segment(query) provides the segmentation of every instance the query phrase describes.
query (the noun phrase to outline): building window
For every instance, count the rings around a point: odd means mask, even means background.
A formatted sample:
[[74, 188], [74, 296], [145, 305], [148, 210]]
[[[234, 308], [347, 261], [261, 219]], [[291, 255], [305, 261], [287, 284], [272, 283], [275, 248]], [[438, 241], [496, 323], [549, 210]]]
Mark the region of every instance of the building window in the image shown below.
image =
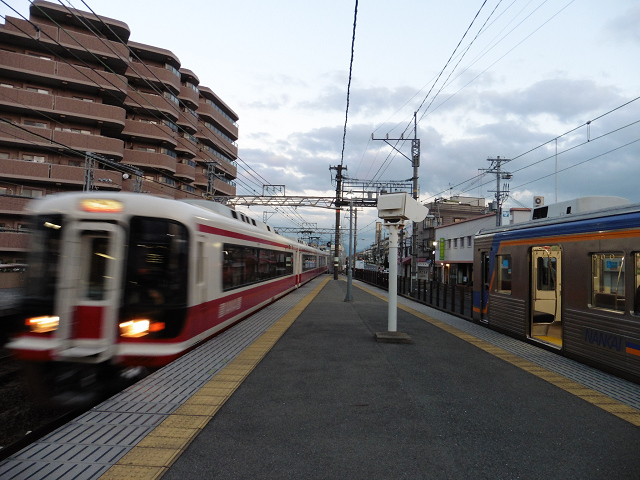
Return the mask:
[[156, 149], [155, 148], [147, 147], [137, 147], [137, 150], [142, 151], [154, 153], [156, 153]]
[[169, 64], [165, 64], [165, 68], [170, 71], [173, 72], [176, 76], [180, 76], [180, 74], [178, 70], [176, 68]]
[[193, 186], [189, 185], [182, 185], [180, 189], [189, 193], [195, 193], [195, 189]]
[[177, 154], [172, 150], [165, 148], [160, 148], [160, 153], [170, 156], [173, 158], [177, 158]]
[[447, 249], [451, 249], [451, 239], [447, 239]]
[[46, 157], [41, 155], [23, 154], [22, 157], [23, 160], [38, 163], [44, 163], [46, 159]]
[[95, 102], [95, 100], [91, 98], [82, 97], [76, 96], [72, 97], [77, 100], [79, 100], [87, 102]]
[[23, 125], [41, 128], [47, 128], [48, 124], [44, 122], [35, 121], [31, 120], [23, 120]]
[[163, 120], [164, 124], [169, 127], [172, 131], [177, 132], [179, 131], [177, 124], [173, 122], [168, 120]]
[[197, 86], [189, 82], [184, 82], [183, 85], [189, 88], [198, 93], [199, 93], [199, 90]]
[[5, 83], [0, 83], [0, 86], [10, 88], [14, 88], [14, 85]]
[[31, 92], [46, 94], [50, 94], [50, 91], [46, 89], [34, 87], [30, 87], [28, 86], [24, 89]]
[[0, 152], [0, 159], [9, 159], [9, 153], [5, 152]]
[[27, 52], [27, 55], [38, 58], [51, 61], [52, 59], [51, 57], [34, 52]]
[[175, 180], [171, 178], [163, 176], [160, 176], [159, 179], [160, 182], [167, 185], [171, 186], [175, 186]]
[[177, 97], [173, 94], [169, 92], [164, 92], [164, 97], [179, 105], [179, 101]]
[[74, 128], [70, 128], [56, 127], [55, 130], [57, 131], [61, 131], [75, 133], [83, 134], [88, 135], [92, 134], [92, 130]]
[[471, 247], [472, 245], [472, 238], [471, 236], [467, 236], [467, 247]]
[[591, 255], [592, 259], [592, 269], [591, 273], [592, 283], [592, 296], [591, 305], [592, 307], [625, 312], [625, 273], [624, 263], [625, 258], [623, 253], [599, 253]]
[[458, 246], [458, 239], [456, 238], [454, 239], [453, 240], [453, 244], [454, 248], [457, 248]]
[[37, 190], [23, 187], [20, 196], [34, 198], [39, 198], [43, 196], [43, 192], [41, 190]]

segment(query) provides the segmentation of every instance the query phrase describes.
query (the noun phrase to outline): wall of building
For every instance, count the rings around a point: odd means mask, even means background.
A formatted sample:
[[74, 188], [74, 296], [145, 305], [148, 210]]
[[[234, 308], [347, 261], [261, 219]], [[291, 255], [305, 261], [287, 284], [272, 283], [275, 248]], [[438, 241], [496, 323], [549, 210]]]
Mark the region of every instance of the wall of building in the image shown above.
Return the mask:
[[[26, 237], [17, 242], [8, 235], [26, 231], [22, 210], [27, 200], [58, 192], [81, 190], [85, 187], [86, 157], [91, 154], [96, 160], [91, 188], [108, 191], [136, 191], [141, 183], [141, 192], [175, 198], [201, 198], [213, 195], [236, 195], [238, 115], [208, 87], [201, 85], [195, 73], [183, 67], [175, 54], [162, 48], [129, 41], [130, 29], [124, 22], [65, 7], [59, 4], [37, 0], [31, 4], [29, 20], [8, 16], [0, 27], [0, 257], [16, 261], [26, 249]], [[141, 173], [142, 180], [124, 172], [123, 166], [133, 167]]]

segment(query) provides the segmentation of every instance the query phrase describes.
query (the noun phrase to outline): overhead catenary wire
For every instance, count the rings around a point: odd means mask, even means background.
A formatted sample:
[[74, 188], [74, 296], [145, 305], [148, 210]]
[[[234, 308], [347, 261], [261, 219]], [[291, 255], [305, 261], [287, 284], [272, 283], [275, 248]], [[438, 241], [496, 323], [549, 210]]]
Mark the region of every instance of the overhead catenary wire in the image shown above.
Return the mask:
[[[574, 132], [588, 125], [590, 125], [597, 120], [601, 119], [639, 100], [640, 100], [640, 95], [595, 117], [591, 120], [587, 121], [528, 150], [511, 158], [511, 162], [521, 158]], [[558, 153], [558, 155], [562, 154], [579, 147], [586, 145], [624, 129], [637, 124], [640, 120], [627, 124], [581, 143]], [[520, 168], [511, 173], [516, 173], [550, 159], [555, 158], [555, 154], [543, 158]], [[479, 174], [452, 186], [456, 188], [482, 176], [484, 174]], [[446, 189], [430, 196], [429, 198], [436, 198], [446, 193]], [[483, 186], [490, 184], [493, 180], [480, 184]]]
[[354, 54], [356, 33], [357, 17], [358, 5], [358, 0], [355, 1], [354, 15], [351, 48], [349, 71], [347, 90], [346, 104], [345, 119], [343, 133], [342, 149], [341, 158], [341, 167], [344, 163], [344, 154], [346, 142], [347, 127], [350, 93], [353, 65]]
[[[84, 60], [80, 58], [67, 48], [63, 46], [58, 42], [54, 39], [50, 37], [50, 39], [56, 43], [66, 51], [73, 57], [77, 60], [96, 73], [107, 83], [114, 87], [114, 89], [125, 95], [129, 92], [122, 89], [116, 85], [111, 82], [108, 78], [104, 77], [104, 75], [100, 74], [99, 70], [95, 70], [92, 66], [88, 65]], [[65, 62], [82, 74], [87, 78], [98, 86], [100, 86], [94, 79], [88, 76], [78, 69], [65, 58], [60, 56], [55, 52], [50, 49], [44, 42], [40, 44], [51, 53], [58, 57]], [[166, 117], [166, 115], [161, 111], [155, 107], [156, 114], [152, 110], [155, 108], [147, 109], [151, 115], [161, 121], [161, 117], [173, 123], [173, 120]], [[101, 39], [100, 36], [95, 33], [95, 30], [91, 30], [90, 26], [88, 24], [87, 26], [96, 36], [96, 37], [100, 38], [102, 42], [116, 55], [120, 58], [120, 55], [112, 49], [108, 43], [105, 43], [103, 39]], [[10, 7], [13, 11], [19, 15], [26, 21], [30, 23], [34, 28], [34, 29], [38, 30], [38, 27], [29, 20], [3, 1], [4, 4]], [[15, 26], [24, 34], [35, 40], [35, 38], [30, 35], [18, 26]], [[70, 32], [68, 35], [75, 40], [77, 44], [84, 48], [81, 42], [77, 41]], [[138, 91], [134, 87], [130, 85], [125, 83], [128, 90]], [[140, 104], [136, 99], [132, 99], [139, 107], [146, 108]], [[149, 84], [150, 88], [154, 88], [155, 92], [160, 92], [154, 86], [153, 84]], [[109, 67], [108, 65], [104, 65], [107, 71], [111, 70], [112, 73], [114, 73]], [[141, 62], [147, 69], [151, 71], [145, 63]], [[138, 76], [144, 79], [144, 75], [140, 75], [138, 71]], [[160, 172], [167, 176], [172, 177], [169, 175], [165, 172]], [[66, 31], [64, 27], [57, 25], [64, 31]], [[114, 92], [108, 91], [109, 94], [113, 95]], [[216, 132], [211, 132], [215, 135], [216, 135]], [[159, 169], [151, 169], [154, 170], [159, 171]], [[95, 59], [100, 62], [99, 58]], [[163, 185], [170, 187], [164, 183]], [[194, 128], [197, 129], [197, 128], [194, 124]], [[134, 70], [135, 72], [135, 68], [131, 68]], [[188, 195], [191, 192], [187, 192]], [[86, 52], [88, 50], [85, 48]], [[159, 118], [158, 114], [161, 116]], [[96, 15], [96, 17], [100, 17]], [[168, 101], [167, 99], [164, 100]]]
[[[100, 20], [105, 27], [109, 29], [122, 45], [124, 45], [132, 55], [140, 64], [146, 68], [153, 77], [161, 83], [161, 81], [153, 71], [136, 53], [132, 48], [128, 45], [113, 31], [109, 25], [105, 23], [99, 15], [95, 13], [87, 3], [83, 0], [82, 2], [91, 12], [95, 16]], [[245, 178], [249, 183], [253, 183], [259, 187], [270, 183], [256, 171], [251, 166], [238, 156], [233, 154], [227, 150], [226, 153], [231, 156], [235, 156], [237, 162], [241, 162], [246, 166], [237, 165], [245, 170], [250, 177], [254, 177], [259, 181], [257, 183], [250, 178]], [[162, 93], [157, 87], [149, 82], [143, 75], [140, 75], [130, 64], [130, 66], [147, 85], [159, 93]], [[65, 8], [76, 17], [79, 10], [75, 9], [69, 0], [66, 2], [74, 8], [74, 11]], [[257, 194], [256, 190], [251, 187], [244, 182], [239, 182], [244, 184], [245, 188]], [[217, 133], [209, 128], [207, 124], [203, 122], [205, 127], [208, 131], [218, 137]], [[83, 22], [87, 28], [91, 29], [90, 24]], [[197, 125], [195, 125], [188, 119], [194, 128], [197, 129]], [[222, 146], [217, 146], [225, 151], [226, 149]], [[299, 214], [292, 210], [294, 214], [299, 216]], [[61, 0], [59, 0], [59, 3], [64, 6]], [[168, 103], [168, 99], [164, 100]], [[95, 32], [94, 34], [99, 37]]]
[[[122, 45], [126, 47], [132, 56], [132, 57], [137, 59], [139, 64], [145, 68], [160, 84], [162, 82], [153, 71], [120, 37], [113, 31], [109, 25], [104, 22], [101, 17], [97, 14], [83, 0], [83, 3], [91, 12], [118, 40]], [[74, 16], [102, 42], [113, 54], [122, 59], [119, 53], [113, 50], [109, 43], [105, 42], [103, 38], [91, 26], [89, 22], [86, 22], [78, 17], [78, 13], [82, 11], [75, 9], [70, 1], [69, 3], [73, 9], [72, 11], [60, 1], [58, 2], [64, 7]], [[170, 107], [175, 108], [175, 106], [170, 103], [170, 100], [164, 97], [163, 92], [147, 80], [143, 74], [142, 76], [130, 62], [129, 66], [138, 76], [145, 83], [159, 95]], [[148, 102], [151, 107], [151, 110], [156, 110], [161, 117], [174, 124], [173, 120], [167, 117], [167, 115], [150, 102]], [[227, 150], [223, 145], [216, 145], [225, 153], [231, 157], [236, 157], [236, 160], [242, 160], [236, 155]], [[201, 122], [203, 127], [216, 137], [219, 137], [218, 133], [210, 128], [205, 122]], [[192, 126], [197, 131], [200, 124], [194, 124], [189, 117], [185, 116], [185, 118]], [[133, 89], [137, 93], [141, 93], [133, 86], [127, 83], [129, 89]], [[176, 127], [183, 133], [190, 134], [176, 124]], [[129, 97], [142, 108], [146, 108], [133, 98]], [[69, 34], [78, 44], [82, 46], [73, 36]], [[106, 64], [105, 67], [115, 73]], [[64, 27], [57, 25], [64, 30]], [[153, 112], [151, 116], [156, 116]], [[93, 53], [86, 50], [90, 53], [95, 56]], [[261, 186], [258, 182], [256, 185]], [[249, 178], [248, 182], [252, 182]]]
[[[527, 36], [488, 67], [466, 84], [464, 86], [433, 109], [429, 110], [437, 95], [433, 97], [433, 99], [428, 108], [423, 113], [420, 118], [421, 120], [430, 113], [438, 109], [460, 91], [465, 88], [492, 67], [503, 58], [511, 52], [539, 30], [576, 0], [572, 0], [559, 10]], [[479, 54], [474, 61], [453, 79], [448, 82], [450, 83], [445, 82], [438, 92], [438, 93], [449, 84], [469, 69], [470, 67], [509, 35], [525, 21], [547, 1], [545, 0], [539, 5], [515, 26], [488, 50]], [[392, 159], [395, 158], [395, 152], [390, 152], [387, 158], [379, 168], [375, 178], [384, 174], [389, 166]], [[476, 37], [485, 32], [484, 25], [483, 26]], [[517, 13], [516, 18], [527, 7], [525, 6]], [[511, 8], [515, 2], [515, 1], [506, 7], [505, 11]], [[404, 131], [406, 132], [408, 128], [410, 128], [411, 123], [410, 121]], [[433, 87], [433, 85], [425, 98], [425, 101], [428, 97]], [[439, 78], [442, 72], [437, 76], [434, 85], [437, 83], [437, 78]], [[465, 48], [465, 52], [472, 45], [470, 44]], [[498, 15], [498, 17], [503, 16], [504, 11]], [[421, 105], [421, 107], [424, 103], [424, 100]], [[497, 36], [493, 39], [497, 38]], [[489, 43], [493, 43], [493, 41]]]

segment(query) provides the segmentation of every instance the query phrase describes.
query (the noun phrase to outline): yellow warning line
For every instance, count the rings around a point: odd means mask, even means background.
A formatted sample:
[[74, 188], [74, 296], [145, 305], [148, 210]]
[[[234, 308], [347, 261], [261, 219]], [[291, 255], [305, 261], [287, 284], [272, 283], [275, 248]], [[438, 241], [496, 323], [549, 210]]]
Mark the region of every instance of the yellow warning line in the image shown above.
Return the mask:
[[125, 479], [148, 480], [161, 478], [192, 441], [202, 430], [239, 386], [328, 282], [331, 277], [325, 279], [242, 352], [172, 414], [168, 417], [105, 473], [99, 479], [104, 480], [120, 480]]
[[[402, 304], [397, 304], [399, 308], [491, 354], [552, 384], [614, 415], [635, 425], [640, 427], [640, 411], [627, 405], [556, 373], [504, 350], [474, 336], [462, 331]], [[361, 285], [355, 286], [388, 303], [388, 298]]]

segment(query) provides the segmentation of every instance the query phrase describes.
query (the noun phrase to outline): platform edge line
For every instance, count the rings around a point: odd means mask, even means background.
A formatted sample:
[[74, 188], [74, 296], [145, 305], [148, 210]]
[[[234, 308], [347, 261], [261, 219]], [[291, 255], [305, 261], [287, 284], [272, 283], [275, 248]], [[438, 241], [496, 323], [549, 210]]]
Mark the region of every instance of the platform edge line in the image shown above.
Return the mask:
[[[507, 362], [597, 407], [627, 422], [640, 427], [640, 411], [606, 395], [530, 361], [506, 351], [486, 341], [469, 334], [405, 305], [397, 304], [399, 308], [447, 332], [474, 346], [483, 350], [491, 355]], [[388, 298], [361, 285], [354, 285], [362, 290], [388, 303]], [[598, 396], [606, 396], [607, 402], [597, 401]], [[585, 393], [577, 394], [571, 390], [581, 390]], [[537, 372], [540, 368], [543, 372]], [[467, 338], [473, 336], [472, 340]], [[589, 393], [584, 392], [585, 388]]]
[[[157, 465], [150, 465], [147, 452], [153, 451], [155, 447], [141, 447], [135, 446], [98, 478], [102, 480], [108, 480], [114, 478], [130, 478], [156, 480], [161, 478], [186, 449], [252, 371], [325, 286], [330, 279], [330, 276], [323, 280], [268, 328], [239, 354], [235, 357], [240, 358], [247, 348], [258, 344], [257, 352], [251, 354], [256, 357], [247, 366], [246, 362], [243, 367], [246, 373], [241, 381], [235, 382], [229, 382], [225, 376], [225, 369], [237, 368], [238, 364], [234, 365], [235, 358], [222, 368], [210, 381], [206, 383], [182, 404], [188, 405], [190, 399], [197, 395], [202, 390], [219, 388], [227, 392], [215, 410], [211, 415], [200, 415], [173, 413], [149, 433], [145, 438], [154, 436], [154, 432], [165, 434], [156, 436], [169, 436], [169, 425], [176, 423], [181, 423], [178, 418], [186, 419], [192, 417], [201, 417], [195, 421], [197, 428], [183, 430], [191, 430], [191, 434], [179, 448], [161, 448], [166, 453], [173, 449], [173, 454], [164, 456], [165, 461], [159, 461]], [[137, 460], [137, 454], [144, 454], [139, 458], [148, 457], [144, 460]], [[217, 384], [224, 384], [224, 386], [218, 387]], [[224, 375], [217, 379], [220, 374]]]

